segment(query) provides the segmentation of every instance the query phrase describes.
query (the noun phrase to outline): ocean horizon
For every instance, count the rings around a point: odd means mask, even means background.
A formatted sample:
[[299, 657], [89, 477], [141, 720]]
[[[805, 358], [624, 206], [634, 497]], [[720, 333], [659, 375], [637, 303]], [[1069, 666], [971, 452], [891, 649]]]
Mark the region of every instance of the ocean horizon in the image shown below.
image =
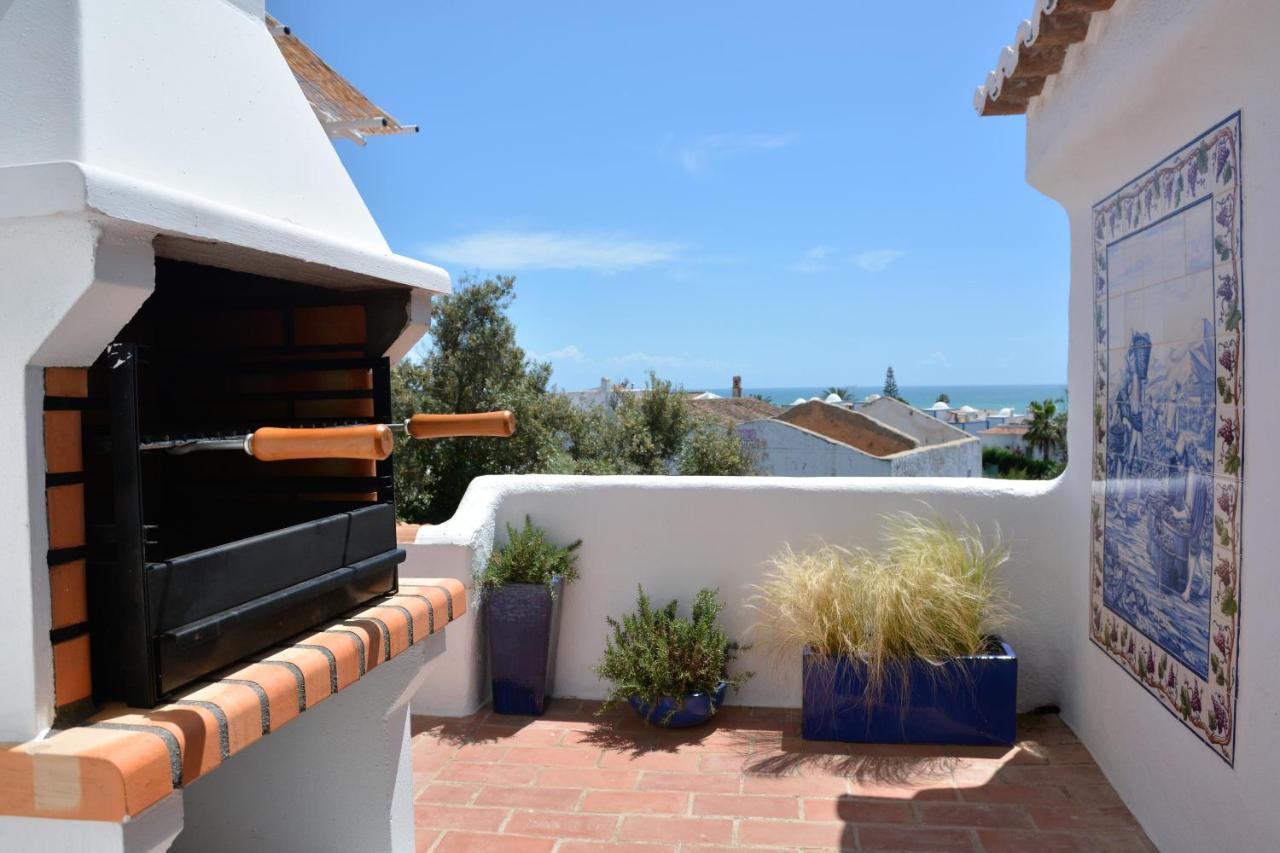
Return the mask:
[[[967, 405], [980, 410], [999, 410], [1007, 407], [1024, 414], [1030, 401], [1066, 399], [1066, 382], [1054, 384], [962, 385], [899, 385], [899, 394], [911, 405], [924, 410], [937, 401], [939, 394], [947, 394], [954, 409]], [[757, 394], [780, 406], [790, 405], [797, 398], [823, 397], [829, 385], [816, 386], [744, 387], [743, 394], [748, 396]], [[860, 401], [869, 394], [882, 393], [882, 385], [836, 385], [852, 391], [852, 399]], [[709, 388], [710, 392], [723, 396], [730, 396], [731, 388]]]

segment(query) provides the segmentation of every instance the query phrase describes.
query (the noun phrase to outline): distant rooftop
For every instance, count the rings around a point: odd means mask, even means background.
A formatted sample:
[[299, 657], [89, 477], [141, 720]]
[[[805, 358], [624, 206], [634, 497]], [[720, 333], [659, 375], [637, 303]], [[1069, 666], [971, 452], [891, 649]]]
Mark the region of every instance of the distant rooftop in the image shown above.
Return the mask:
[[701, 399], [694, 397], [689, 402], [696, 410], [717, 422], [730, 427], [752, 420], [775, 417], [783, 409], [768, 402], [750, 397], [731, 397], [705, 398]]

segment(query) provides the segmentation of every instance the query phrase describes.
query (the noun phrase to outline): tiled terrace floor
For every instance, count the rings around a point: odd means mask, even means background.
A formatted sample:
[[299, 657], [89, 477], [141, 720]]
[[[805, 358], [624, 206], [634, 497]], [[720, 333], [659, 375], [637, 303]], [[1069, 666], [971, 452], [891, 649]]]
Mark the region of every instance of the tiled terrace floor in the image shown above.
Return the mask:
[[726, 707], [710, 726], [679, 733], [650, 729], [626, 708], [595, 718], [595, 703], [557, 700], [543, 718], [505, 717], [485, 711], [463, 719], [414, 718], [413, 756], [417, 842], [420, 851], [503, 851], [702, 853], [728, 849], [818, 849], [978, 851], [1141, 851], [1154, 849], [1071, 730], [1053, 714], [1020, 718], [1020, 742], [1013, 748], [863, 747], [802, 741], [796, 711]]

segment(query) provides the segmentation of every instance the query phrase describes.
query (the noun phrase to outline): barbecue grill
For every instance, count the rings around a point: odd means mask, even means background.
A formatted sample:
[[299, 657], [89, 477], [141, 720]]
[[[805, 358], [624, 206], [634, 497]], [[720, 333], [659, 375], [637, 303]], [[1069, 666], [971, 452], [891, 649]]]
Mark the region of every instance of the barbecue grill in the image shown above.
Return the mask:
[[397, 567], [406, 557], [394, 539], [393, 436], [506, 435], [514, 427], [509, 413], [446, 417], [417, 416], [393, 425], [386, 336], [403, 324], [404, 300], [384, 291], [337, 291], [160, 260], [155, 293], [89, 370], [89, 396], [82, 405], [91, 640], [95, 698], [150, 708], [180, 688], [255, 652], [273, 647], [305, 629], [397, 589]]

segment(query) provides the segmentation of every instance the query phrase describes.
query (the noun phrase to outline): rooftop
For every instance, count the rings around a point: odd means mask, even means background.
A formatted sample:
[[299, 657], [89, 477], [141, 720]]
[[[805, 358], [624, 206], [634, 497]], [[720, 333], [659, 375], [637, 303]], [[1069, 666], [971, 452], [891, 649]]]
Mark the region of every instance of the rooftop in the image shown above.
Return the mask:
[[1086, 38], [1094, 14], [1111, 8], [1116, 0], [1037, 0], [1032, 17], [1018, 25], [1014, 42], [1001, 50], [995, 67], [975, 92], [974, 107], [980, 116], [1022, 114], [1027, 111], [1031, 100], [1042, 92], [1047, 80], [1062, 70], [1070, 47]]
[[731, 427], [754, 419], [774, 417], [783, 410], [769, 402], [750, 397], [722, 397], [711, 399], [699, 399], [695, 397], [689, 400], [691, 406], [701, 413], [722, 424]]

